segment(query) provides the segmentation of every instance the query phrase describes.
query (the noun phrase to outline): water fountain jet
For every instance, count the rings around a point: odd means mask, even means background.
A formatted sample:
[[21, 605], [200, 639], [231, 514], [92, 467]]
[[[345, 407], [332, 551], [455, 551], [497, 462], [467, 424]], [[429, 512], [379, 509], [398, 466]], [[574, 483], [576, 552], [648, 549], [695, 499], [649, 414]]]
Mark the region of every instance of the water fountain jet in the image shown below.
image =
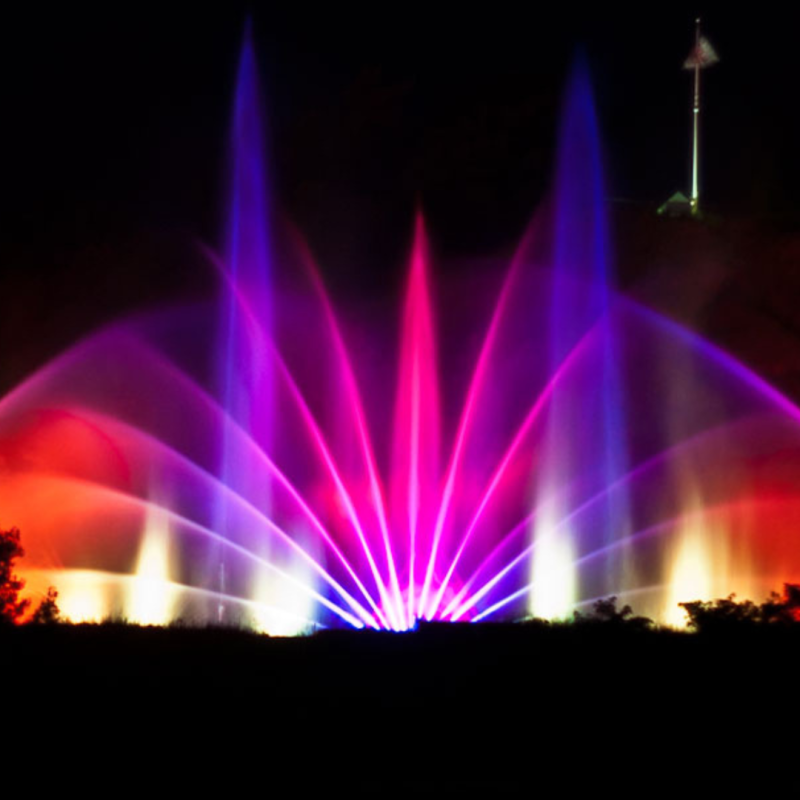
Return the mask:
[[[415, 220], [397, 357], [391, 356], [392, 325], [385, 321], [359, 337], [341, 324], [361, 311], [330, 299], [308, 246], [298, 234], [285, 237], [271, 223], [254, 52], [248, 35], [241, 58], [235, 104], [227, 244], [221, 256], [206, 251], [220, 278], [212, 331], [207, 306], [140, 315], [93, 334], [0, 398], [0, 525], [22, 528], [28, 555], [21, 569], [33, 591], [56, 584], [66, 613], [76, 620], [118, 614], [148, 623], [175, 620], [241, 622], [278, 635], [337, 625], [405, 630], [421, 619], [453, 620], [564, 616], [599, 597], [614, 594], [656, 620], [673, 621], [677, 601], [736, 592], [756, 597], [800, 576], [800, 409], [714, 345], [612, 291], [596, 118], [585, 71], [577, 70], [568, 88], [553, 195], [496, 285], [494, 305], [482, 319], [453, 291], [439, 307], [434, 301], [434, 268], [420, 213]], [[440, 322], [464, 315], [464, 331], [482, 330], [468, 376], [455, 376], [437, 338]], [[365, 353], [383, 347], [384, 356], [367, 366]]]

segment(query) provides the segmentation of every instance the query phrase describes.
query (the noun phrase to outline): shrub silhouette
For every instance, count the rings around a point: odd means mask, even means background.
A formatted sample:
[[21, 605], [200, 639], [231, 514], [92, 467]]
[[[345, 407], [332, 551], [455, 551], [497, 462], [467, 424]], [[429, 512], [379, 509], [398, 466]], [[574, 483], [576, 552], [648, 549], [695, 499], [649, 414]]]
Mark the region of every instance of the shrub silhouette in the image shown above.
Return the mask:
[[783, 596], [773, 592], [770, 597], [761, 607], [761, 621], [769, 623], [788, 624], [800, 622], [800, 584], [788, 584], [784, 585], [784, 592]]
[[652, 626], [652, 620], [646, 617], [634, 616], [633, 610], [630, 605], [626, 605], [620, 610], [616, 609], [617, 597], [613, 596], [597, 600], [593, 603], [591, 612], [587, 613], [575, 612], [573, 618], [574, 624], [602, 624], [619, 626], [624, 625], [629, 628], [646, 629]]
[[774, 591], [767, 600], [759, 606], [749, 600], [739, 602], [735, 600], [735, 594], [731, 594], [727, 598], [710, 601], [696, 601], [679, 603], [685, 610], [689, 619], [689, 627], [697, 631], [709, 631], [726, 630], [734, 627], [764, 625], [788, 625], [800, 622], [800, 584], [790, 584], [786, 583], [782, 597]]

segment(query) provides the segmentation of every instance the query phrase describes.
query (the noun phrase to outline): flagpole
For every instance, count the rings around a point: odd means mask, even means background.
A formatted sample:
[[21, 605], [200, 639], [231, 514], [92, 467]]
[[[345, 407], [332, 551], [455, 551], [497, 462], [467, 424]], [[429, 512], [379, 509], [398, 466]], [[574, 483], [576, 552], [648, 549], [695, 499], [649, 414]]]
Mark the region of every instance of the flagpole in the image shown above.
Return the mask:
[[699, 169], [699, 132], [700, 98], [700, 18], [696, 18], [695, 52], [699, 55], [695, 58], [694, 71], [693, 129], [692, 189], [690, 201], [691, 213], [695, 216], [699, 211], [699, 181], [698, 177]]
[[698, 16], [695, 21], [696, 25], [694, 45], [689, 55], [683, 63], [683, 70], [694, 70], [694, 79], [692, 113], [693, 124], [692, 141], [691, 188], [689, 202], [683, 193], [677, 193], [671, 198], [659, 209], [658, 213], [668, 212], [672, 214], [676, 213], [689, 214], [696, 217], [700, 215], [699, 196], [699, 162], [700, 144], [699, 139], [700, 105], [700, 71], [719, 62], [719, 58], [711, 44], [701, 33], [701, 20]]

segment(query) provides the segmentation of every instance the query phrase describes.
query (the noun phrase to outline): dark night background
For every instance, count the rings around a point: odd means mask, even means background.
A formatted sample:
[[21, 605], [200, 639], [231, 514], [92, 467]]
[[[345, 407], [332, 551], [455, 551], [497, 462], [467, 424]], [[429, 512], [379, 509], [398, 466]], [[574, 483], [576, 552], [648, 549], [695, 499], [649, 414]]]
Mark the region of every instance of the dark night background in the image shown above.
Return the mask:
[[[590, 65], [602, 127], [620, 284], [719, 340], [785, 388], [800, 393], [797, 359], [800, 204], [798, 60], [794, 17], [676, 3], [627, 11], [608, 3], [587, 12], [565, 4], [548, 9], [502, 4], [475, 11], [401, 3], [372, 7], [225, 3], [210, 7], [121, 3], [105, 11], [86, 5], [8, 13], [4, 23], [5, 198], [0, 287], [2, 296], [0, 388], [4, 390], [78, 336], [128, 310], [157, 301], [208, 295], [214, 283], [194, 248], [196, 238], [218, 245], [224, 221], [225, 151], [237, 54], [247, 13], [253, 18], [270, 130], [271, 180], [278, 207], [304, 231], [330, 282], [354, 295], [396, 285], [409, 245], [413, 207], [418, 198], [426, 213], [435, 254], [446, 264], [448, 257], [509, 252], [547, 190], [553, 158], [560, 91], [573, 56], [582, 47]], [[693, 43], [693, 20], [698, 10], [722, 63], [704, 72], [703, 201], [715, 224], [658, 221], [652, 211], [678, 188], [688, 193], [691, 78], [680, 68]]]

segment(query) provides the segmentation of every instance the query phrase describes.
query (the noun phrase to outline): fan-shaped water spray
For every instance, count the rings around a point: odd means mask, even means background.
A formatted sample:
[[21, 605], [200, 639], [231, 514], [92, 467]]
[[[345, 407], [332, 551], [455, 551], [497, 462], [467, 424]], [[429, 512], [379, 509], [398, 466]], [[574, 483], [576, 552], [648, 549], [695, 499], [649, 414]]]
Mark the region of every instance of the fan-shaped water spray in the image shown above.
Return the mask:
[[612, 291], [596, 121], [585, 71], [577, 70], [567, 91], [554, 191], [510, 261], [436, 290], [422, 216], [415, 221], [398, 342], [390, 313], [368, 321], [357, 304], [331, 300], [302, 237], [272, 230], [262, 151], [263, 139], [253, 48], [247, 39], [241, 59], [234, 110], [227, 244], [221, 256], [205, 251], [221, 286], [217, 304], [138, 316], [94, 334], [41, 369], [0, 400], [0, 525], [22, 527], [27, 553], [23, 571], [33, 591], [56, 584], [64, 612], [75, 620], [119, 614], [145, 623], [184, 619], [238, 621], [275, 633], [292, 633], [325, 624], [405, 630], [419, 619], [466, 620], [568, 615], [576, 605], [613, 593], [660, 620], [674, 621], [678, 601], [736, 593], [756, 597], [800, 575], [800, 412], [791, 402], [710, 343]]

